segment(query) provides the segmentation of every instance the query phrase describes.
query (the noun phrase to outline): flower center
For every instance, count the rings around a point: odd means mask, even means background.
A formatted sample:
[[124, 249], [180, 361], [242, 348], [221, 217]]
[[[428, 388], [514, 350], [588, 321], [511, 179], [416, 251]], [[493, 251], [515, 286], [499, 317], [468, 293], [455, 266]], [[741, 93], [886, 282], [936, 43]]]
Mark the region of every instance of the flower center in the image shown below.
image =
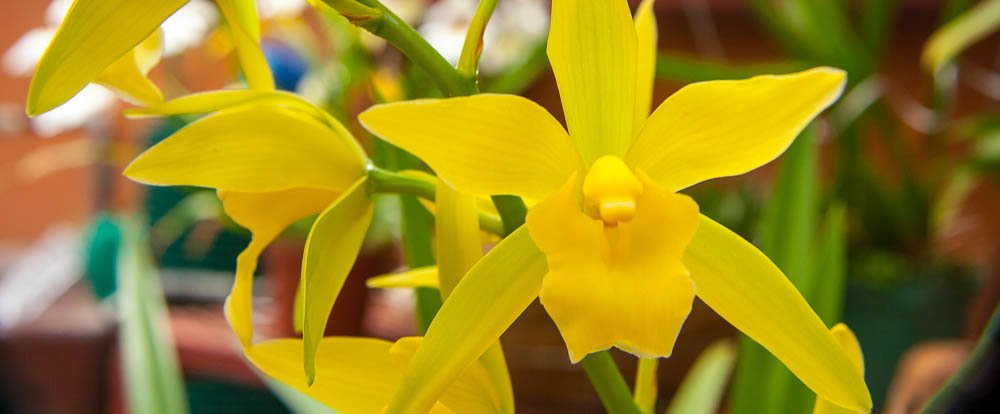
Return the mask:
[[627, 222], [634, 217], [636, 210], [636, 200], [643, 192], [642, 184], [620, 157], [607, 155], [598, 159], [593, 163], [584, 180], [583, 187], [585, 210], [589, 212], [595, 212], [606, 225], [614, 226], [621, 222]]

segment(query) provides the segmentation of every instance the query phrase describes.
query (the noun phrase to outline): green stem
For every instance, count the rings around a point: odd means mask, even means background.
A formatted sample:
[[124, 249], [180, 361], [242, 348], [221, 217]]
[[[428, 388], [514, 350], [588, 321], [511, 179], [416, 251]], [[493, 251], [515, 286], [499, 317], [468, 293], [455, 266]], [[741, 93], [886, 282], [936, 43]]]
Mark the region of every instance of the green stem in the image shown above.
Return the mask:
[[581, 363], [598, 395], [604, 407], [609, 414], [642, 414], [634, 402], [628, 387], [617, 366], [608, 351], [601, 351], [589, 355], [583, 359]]
[[[369, 170], [369, 180], [373, 192], [414, 196], [430, 201], [436, 201], [436, 184], [428, 181], [372, 166]], [[483, 211], [478, 212], [480, 227], [483, 231], [502, 236], [510, 233], [505, 230], [504, 222], [500, 217]], [[523, 223], [523, 214], [521, 221]]]
[[482, 53], [484, 44], [483, 37], [488, 23], [497, 4], [497, 0], [480, 0], [479, 4], [474, 16], [469, 25], [463, 47], [458, 64], [458, 72], [474, 81], [477, 75], [479, 60]]
[[475, 78], [466, 77], [458, 71], [407, 23], [377, 0], [322, 0], [327, 4], [334, 8], [354, 24], [387, 41], [420, 67], [424, 69], [441, 90], [449, 96], [460, 96], [475, 93], [476, 89]]
[[657, 371], [659, 358], [639, 358], [634, 387], [634, 400], [636, 404], [644, 414], [651, 414], [654, 412], [657, 398]]
[[967, 391], [964, 387], [970, 387], [969, 383], [977, 381], [977, 375], [982, 374], [982, 367], [989, 363], [989, 358], [996, 358], [997, 350], [1000, 345], [1000, 305], [995, 310], [987, 326], [969, 357], [960, 369], [949, 379], [941, 390], [920, 410], [920, 414], [932, 414], [946, 412], [949, 408], [962, 393]]
[[498, 212], [502, 220], [503, 232], [504, 236], [508, 235], [524, 224], [527, 212], [527, 207], [521, 198], [517, 196], [507, 195], [496, 195], [491, 197]]

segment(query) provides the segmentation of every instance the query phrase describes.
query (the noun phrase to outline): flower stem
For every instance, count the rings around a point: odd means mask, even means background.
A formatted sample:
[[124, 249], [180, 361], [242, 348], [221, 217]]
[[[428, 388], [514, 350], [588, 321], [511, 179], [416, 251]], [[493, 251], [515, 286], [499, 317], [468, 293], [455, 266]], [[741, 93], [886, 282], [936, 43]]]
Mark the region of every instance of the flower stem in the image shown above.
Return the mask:
[[[415, 196], [430, 201], [436, 201], [436, 183], [372, 166], [369, 169], [369, 181], [372, 187], [372, 191], [376, 193], [385, 193]], [[480, 210], [478, 214], [480, 227], [483, 231], [502, 236], [507, 234], [504, 223], [498, 216]], [[521, 219], [523, 223], [523, 214]]]
[[658, 358], [639, 358], [634, 387], [634, 400], [636, 404], [644, 414], [651, 414], [654, 412], [657, 398], [657, 376]]
[[608, 351], [600, 351], [586, 356], [581, 363], [598, 395], [604, 407], [609, 414], [642, 414], [633, 400], [628, 387], [617, 366]]
[[322, 0], [328, 5], [335, 9], [354, 24], [387, 41], [428, 73], [437, 86], [447, 95], [452, 96], [468, 95], [477, 92], [476, 79], [462, 74], [445, 59], [408, 24], [377, 0]]
[[487, 24], [491, 18], [497, 4], [497, 0], [480, 0], [478, 7], [469, 25], [463, 47], [458, 64], [458, 72], [466, 77], [475, 79], [477, 75], [479, 62], [484, 46], [484, 41], [483, 36], [485, 32]]
[[508, 235], [524, 224], [526, 218], [527, 208], [523, 200], [519, 196], [505, 195], [496, 195], [491, 197], [494, 204], [502, 220], [503, 234], [504, 236]]

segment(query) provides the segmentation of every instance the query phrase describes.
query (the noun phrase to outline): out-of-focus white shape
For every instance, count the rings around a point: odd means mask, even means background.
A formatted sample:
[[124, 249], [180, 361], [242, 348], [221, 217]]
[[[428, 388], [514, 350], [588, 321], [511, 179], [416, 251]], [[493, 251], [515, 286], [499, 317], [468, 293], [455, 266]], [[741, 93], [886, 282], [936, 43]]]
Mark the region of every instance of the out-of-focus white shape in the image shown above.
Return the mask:
[[208, 1], [199, 0], [190, 2], [182, 7], [162, 23], [161, 27], [163, 31], [164, 41], [163, 56], [174, 56], [182, 53], [188, 49], [201, 44], [212, 30], [218, 23], [218, 9]]
[[[494, 74], [527, 57], [533, 47], [543, 40], [548, 28], [548, 11], [541, 0], [506, 0], [499, 2], [484, 35], [484, 50], [480, 62], [480, 68], [483, 73]], [[442, 0], [429, 7], [424, 17], [424, 22], [419, 29], [420, 34], [451, 63], [456, 64], [461, 54], [468, 26], [476, 11], [478, 0]]]
[[[112, 109], [117, 101], [115, 94], [100, 86], [91, 84], [62, 105], [51, 111], [31, 119], [30, 124], [35, 133], [44, 137], [50, 137], [66, 131], [84, 126], [102, 128], [108, 124]], [[193, 0], [180, 9], [163, 23], [162, 27], [164, 39], [164, 55], [170, 56], [179, 54], [201, 43], [218, 23], [218, 12], [216, 6], [207, 0]], [[72, 6], [72, 0], [53, 0], [46, 11], [46, 26], [30, 30], [15, 42], [13, 46], [4, 54], [2, 64], [5, 71], [16, 76], [31, 76], [59, 26]]]
[[299, 16], [305, 10], [308, 5], [305, 0], [256, 0], [259, 16], [263, 19], [276, 19]]
[[98, 130], [106, 125], [116, 102], [116, 96], [112, 92], [101, 86], [94, 84], [89, 84], [75, 96], [63, 104], [53, 110], [30, 119], [30, 123], [35, 133], [43, 137], [52, 137], [65, 131], [85, 126], [92, 127]]
[[383, 0], [382, 4], [404, 21], [412, 25], [416, 23], [423, 15], [425, 10], [427, 10], [427, 0]]
[[8, 329], [17, 325], [28, 323], [36, 318], [77, 281], [82, 273], [80, 231], [64, 225], [56, 227], [50, 230], [15, 262], [7, 270], [0, 279], [0, 330]]
[[3, 69], [8, 73], [17, 76], [31, 76], [37, 64], [48, 45], [54, 36], [55, 32], [55, 27], [43, 27], [33, 29], [21, 36], [4, 55], [3, 60]]
[[46, 10], [45, 19], [46, 25], [51, 26], [58, 26], [63, 21], [71, 6], [72, 6], [73, 0], [52, 0], [49, 6]]

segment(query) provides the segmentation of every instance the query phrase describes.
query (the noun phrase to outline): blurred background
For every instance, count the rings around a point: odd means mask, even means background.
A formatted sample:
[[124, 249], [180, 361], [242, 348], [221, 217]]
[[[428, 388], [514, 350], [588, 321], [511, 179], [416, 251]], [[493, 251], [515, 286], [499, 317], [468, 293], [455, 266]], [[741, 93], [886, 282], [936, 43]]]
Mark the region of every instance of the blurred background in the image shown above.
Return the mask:
[[[843, 320], [855, 331], [865, 354], [866, 378], [878, 412], [917, 412], [966, 363], [983, 331], [998, 335], [988, 324], [1000, 297], [1000, 117], [1000, 39], [992, 32], [1000, 18], [997, 1], [929, 0], [805, 1], [787, 0], [658, 0], [659, 50], [654, 104], [688, 82], [790, 72], [822, 64], [843, 68], [850, 74], [847, 93], [800, 137], [786, 155], [751, 175], [713, 181], [688, 190], [706, 213], [756, 243], [784, 270], [829, 326]], [[292, 391], [265, 380], [246, 363], [222, 316], [221, 304], [230, 287], [236, 258], [250, 235], [225, 217], [213, 192], [192, 188], [147, 188], [122, 178], [121, 171], [138, 152], [191, 122], [193, 118], [125, 119], [120, 111], [128, 106], [94, 84], [57, 110], [31, 120], [24, 115], [24, 102], [33, 68], [72, 1], [0, 1], [0, 390], [0, 413], [124, 413], [142, 410], [131, 395], [144, 396], [155, 412], [232, 413], [323, 412]], [[355, 28], [331, 10], [312, 10], [305, 1], [258, 0], [266, 53], [279, 86], [322, 106], [364, 138], [353, 116], [371, 104], [371, 84], [392, 100], [437, 95], [431, 83], [396, 51]], [[703, 350], [720, 340], [738, 356], [722, 359], [719, 412], [811, 412], [813, 396], [777, 363], [702, 304], [696, 303], [672, 357], [660, 363], [660, 407], [665, 407]], [[362, 253], [334, 310], [326, 333], [394, 338], [415, 334], [412, 291], [367, 289], [364, 279], [403, 268], [414, 253], [402, 248], [400, 212], [408, 201], [384, 196]], [[601, 405], [580, 368], [569, 364], [557, 330], [536, 302], [503, 338], [520, 413], [601, 412]], [[549, 4], [543, 0], [502, 0], [486, 33], [481, 86], [484, 91], [524, 94], [562, 119], [558, 93], [544, 54]], [[212, 1], [193, 0], [164, 24], [164, 59], [151, 75], [168, 98], [239, 84], [231, 47]], [[309, 222], [296, 224], [264, 253], [255, 294], [255, 319], [265, 336], [291, 336], [301, 252]], [[383, 2], [418, 29], [447, 59], [457, 60], [475, 0], [391, 0]], [[981, 24], [938, 70], [930, 71], [920, 58], [932, 33], [977, 15]], [[995, 372], [975, 379], [959, 376], [947, 401], [954, 407], [997, 384]], [[615, 353], [628, 379], [635, 372], [634, 359]], [[367, 138], [363, 144], [377, 154], [378, 143]], [[131, 378], [154, 378], [153, 385], [136, 383]]]

